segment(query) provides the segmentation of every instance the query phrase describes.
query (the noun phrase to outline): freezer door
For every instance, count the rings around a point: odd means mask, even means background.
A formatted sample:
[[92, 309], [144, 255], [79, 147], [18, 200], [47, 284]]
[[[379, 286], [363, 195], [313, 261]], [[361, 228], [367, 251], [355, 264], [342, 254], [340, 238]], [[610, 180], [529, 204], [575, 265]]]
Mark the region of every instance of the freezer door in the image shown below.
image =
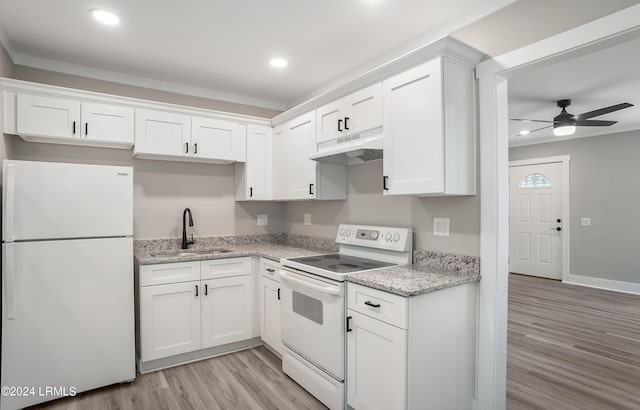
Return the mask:
[[131, 236], [133, 229], [133, 169], [128, 167], [20, 161], [4, 160], [3, 165], [3, 241], [8, 242], [26, 240], [126, 236]]
[[[133, 379], [135, 375], [134, 330], [134, 287], [132, 247], [132, 238], [77, 240], [3, 244], [3, 281], [1, 381], [3, 386], [33, 387], [35, 394], [22, 397], [2, 396], [0, 406], [4, 410], [20, 408], [56, 398], [70, 392], [72, 387], [78, 392]], [[47, 394], [47, 386], [67, 390], [61, 390]]]

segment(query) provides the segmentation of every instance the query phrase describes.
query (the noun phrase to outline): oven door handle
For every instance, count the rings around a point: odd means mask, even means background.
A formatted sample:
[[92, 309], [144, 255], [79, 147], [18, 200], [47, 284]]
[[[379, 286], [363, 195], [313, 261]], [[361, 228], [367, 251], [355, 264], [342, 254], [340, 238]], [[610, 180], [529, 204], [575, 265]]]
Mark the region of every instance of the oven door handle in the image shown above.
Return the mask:
[[292, 276], [282, 269], [280, 272], [280, 278], [291, 283], [295, 283], [301, 286], [318, 291], [322, 293], [337, 296], [341, 296], [340, 290], [333, 287], [326, 287], [317, 285], [296, 277]]

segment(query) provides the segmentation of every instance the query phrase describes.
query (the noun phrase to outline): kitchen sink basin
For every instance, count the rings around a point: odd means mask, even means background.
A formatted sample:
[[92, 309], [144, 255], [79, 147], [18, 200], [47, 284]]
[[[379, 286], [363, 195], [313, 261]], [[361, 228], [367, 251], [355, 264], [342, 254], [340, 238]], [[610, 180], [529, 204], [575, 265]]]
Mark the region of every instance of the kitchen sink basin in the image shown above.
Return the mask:
[[186, 256], [211, 255], [222, 254], [232, 252], [231, 250], [222, 248], [213, 248], [209, 249], [201, 249], [197, 250], [189, 249], [171, 250], [149, 253], [153, 257], [165, 257]]

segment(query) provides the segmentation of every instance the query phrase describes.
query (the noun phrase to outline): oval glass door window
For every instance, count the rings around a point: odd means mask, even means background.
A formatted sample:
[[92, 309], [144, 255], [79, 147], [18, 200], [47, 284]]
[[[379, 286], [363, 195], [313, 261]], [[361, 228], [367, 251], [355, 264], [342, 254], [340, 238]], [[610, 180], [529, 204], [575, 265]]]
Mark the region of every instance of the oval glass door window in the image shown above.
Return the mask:
[[522, 188], [547, 188], [552, 186], [549, 178], [544, 175], [538, 173], [534, 173], [527, 176], [521, 180], [519, 187]]

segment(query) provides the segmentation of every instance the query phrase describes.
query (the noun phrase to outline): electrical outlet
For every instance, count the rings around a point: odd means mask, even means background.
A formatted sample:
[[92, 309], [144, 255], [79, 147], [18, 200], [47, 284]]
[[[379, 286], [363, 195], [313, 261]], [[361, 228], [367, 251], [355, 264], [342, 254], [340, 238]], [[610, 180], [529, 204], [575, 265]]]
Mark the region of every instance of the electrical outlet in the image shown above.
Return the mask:
[[264, 226], [268, 225], [268, 215], [258, 215], [257, 218], [257, 225], [260, 226]]
[[311, 214], [304, 214], [304, 225], [312, 225], [311, 218]]
[[450, 219], [448, 218], [434, 218], [433, 223], [433, 235], [436, 236], [440, 236], [449, 237], [450, 228]]
[[587, 217], [583, 218], [580, 218], [580, 222], [581, 226], [591, 226], [591, 218]]

